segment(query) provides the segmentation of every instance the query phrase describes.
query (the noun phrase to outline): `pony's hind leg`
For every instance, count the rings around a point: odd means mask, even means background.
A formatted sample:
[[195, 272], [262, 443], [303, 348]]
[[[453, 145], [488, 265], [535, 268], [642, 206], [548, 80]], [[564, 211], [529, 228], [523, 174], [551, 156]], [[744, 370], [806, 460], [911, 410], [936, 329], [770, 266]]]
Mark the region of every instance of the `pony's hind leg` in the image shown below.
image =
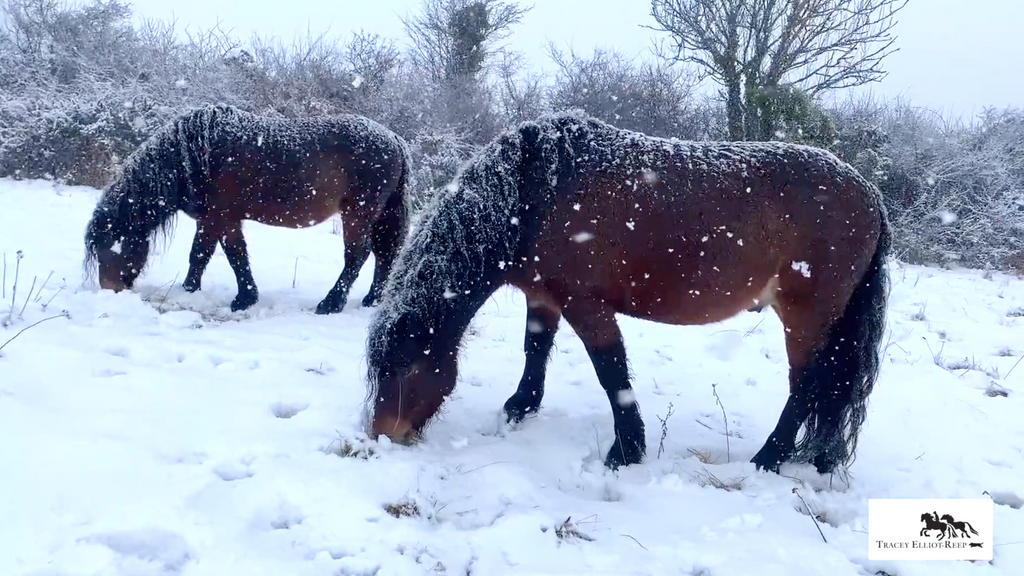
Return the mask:
[[785, 339], [790, 369], [789, 373], [790, 393], [776, 426], [763, 446], [751, 461], [759, 469], [778, 473], [782, 463], [790, 460], [794, 455], [797, 436], [801, 427], [810, 415], [812, 399], [809, 388], [816, 384], [808, 380], [807, 365], [815, 347], [822, 341], [820, 324], [816, 329], [801, 324], [799, 320], [808, 321], [807, 314], [801, 314], [800, 308], [779, 303], [774, 306], [787, 330]]
[[575, 299], [563, 309], [563, 315], [585, 345], [600, 383], [608, 396], [614, 420], [615, 440], [605, 459], [605, 465], [614, 470], [620, 466], [640, 463], [646, 451], [645, 427], [631, 385], [624, 341], [615, 319], [614, 311], [606, 305]]
[[[758, 467], [776, 470], [782, 461], [813, 462], [819, 473], [832, 473], [838, 466], [849, 464], [855, 454], [860, 428], [865, 418], [868, 397], [878, 376], [880, 346], [884, 331], [887, 291], [887, 274], [883, 266], [887, 243], [879, 245], [866, 270], [854, 286], [844, 285], [850, 278], [828, 278], [811, 287], [797, 279], [785, 282], [786, 272], [776, 308], [787, 330], [786, 341], [790, 362], [790, 397], [775, 430], [753, 461]], [[806, 433], [798, 443], [794, 439], [802, 423]], [[836, 266], [837, 270], [850, 269], [844, 266]]]
[[201, 221], [197, 221], [197, 226], [189, 258], [190, 268], [182, 285], [185, 290], [190, 293], [198, 291], [201, 287], [201, 278], [216, 249], [218, 238], [212, 226]]
[[505, 403], [503, 408], [508, 422], [519, 423], [529, 414], [538, 410], [543, 398], [547, 365], [561, 316], [561, 312], [538, 300], [531, 299], [528, 295], [526, 325], [524, 342], [525, 362], [524, 371], [516, 391]]
[[315, 314], [330, 314], [339, 312], [344, 308], [351, 288], [370, 253], [370, 244], [366, 224], [356, 219], [343, 215], [343, 234], [345, 246], [343, 269], [335, 284], [321, 302], [316, 307]]
[[407, 211], [402, 195], [396, 192], [390, 196], [379, 219], [373, 224], [371, 235], [372, 251], [375, 257], [375, 265], [374, 276], [370, 287], [362, 302], [362, 306], [367, 307], [375, 306], [380, 298], [398, 252], [406, 236], [408, 225], [408, 218]]
[[242, 223], [239, 221], [228, 226], [226, 231], [221, 235], [220, 242], [232, 269], [235, 274], [238, 287], [238, 292], [231, 304], [230, 311], [235, 312], [249, 308], [257, 302], [259, 297], [257, 287], [251, 271], [246, 242], [242, 232]]

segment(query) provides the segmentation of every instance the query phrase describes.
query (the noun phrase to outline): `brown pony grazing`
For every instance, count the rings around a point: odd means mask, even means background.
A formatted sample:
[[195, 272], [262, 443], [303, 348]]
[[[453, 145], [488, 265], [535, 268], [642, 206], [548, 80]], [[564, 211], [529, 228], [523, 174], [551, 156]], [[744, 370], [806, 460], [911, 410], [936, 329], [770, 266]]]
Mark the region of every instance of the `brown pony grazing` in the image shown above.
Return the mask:
[[302, 228], [321, 223], [340, 212], [345, 244], [344, 267], [333, 287], [315, 309], [318, 314], [339, 312], [345, 305], [352, 285], [372, 249], [376, 259], [374, 279], [362, 305], [373, 306], [379, 297], [396, 254], [408, 231], [405, 187], [410, 169], [409, 153], [403, 139], [369, 118], [349, 115], [302, 119], [265, 118], [227, 106], [208, 106], [183, 114], [140, 146], [126, 161], [124, 167], [99, 200], [85, 233], [87, 276], [98, 262], [101, 289], [129, 290], [147, 262], [150, 240], [159, 232], [173, 231], [172, 222], [180, 209], [198, 222], [190, 254], [190, 268], [182, 286], [191, 293], [200, 289], [202, 275], [220, 242], [236, 277], [239, 292], [230, 305], [232, 311], [244, 310], [258, 301], [258, 291], [250, 267], [241, 221], [248, 219], [279, 227]]
[[610, 468], [642, 462], [646, 447], [644, 424], [632, 392], [625, 348], [615, 313], [679, 326], [718, 322], [767, 301], [783, 321], [790, 368], [790, 395], [774, 431], [752, 460], [758, 468], [777, 472], [782, 461], [813, 462], [822, 474], [852, 460], [868, 397], [878, 376], [887, 297], [886, 257], [891, 236], [879, 193], [851, 167], [821, 149], [783, 143], [689, 142], [656, 138], [615, 128], [576, 111], [546, 116], [504, 133], [463, 166], [454, 183], [439, 193], [400, 252], [368, 334], [368, 433], [406, 444], [416, 438], [456, 385], [458, 345], [473, 315], [499, 286], [511, 284], [527, 295], [526, 363], [518, 388], [503, 406], [509, 420], [518, 421], [542, 404], [546, 365], [560, 318], [564, 316], [584, 344], [611, 405], [616, 439], [604, 462]]

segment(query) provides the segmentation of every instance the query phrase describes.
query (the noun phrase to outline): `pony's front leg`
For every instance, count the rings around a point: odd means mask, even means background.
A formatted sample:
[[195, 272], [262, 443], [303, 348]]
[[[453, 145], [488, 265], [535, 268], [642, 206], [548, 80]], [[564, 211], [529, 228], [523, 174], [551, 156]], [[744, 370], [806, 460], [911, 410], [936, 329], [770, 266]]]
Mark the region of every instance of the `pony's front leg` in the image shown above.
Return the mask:
[[538, 410], [543, 399], [547, 365], [561, 315], [560, 310], [555, 310], [538, 300], [531, 299], [528, 295], [526, 326], [524, 343], [525, 361], [524, 371], [516, 391], [505, 403], [503, 408], [508, 422], [519, 423], [529, 414]]
[[221, 235], [220, 241], [232, 269], [235, 274], [238, 287], [238, 292], [231, 304], [231, 311], [235, 312], [249, 308], [258, 301], [258, 290], [251, 271], [246, 242], [242, 233], [241, 221], [230, 225], [226, 231]]
[[603, 303], [573, 299], [562, 311], [567, 321], [573, 328], [586, 347], [598, 378], [608, 397], [614, 418], [615, 440], [605, 459], [605, 465], [613, 470], [621, 466], [641, 463], [646, 451], [645, 427], [631, 385], [624, 341], [615, 319], [614, 310]]
[[190, 293], [198, 291], [201, 287], [201, 278], [216, 249], [218, 238], [212, 227], [202, 221], [198, 221], [189, 259], [190, 267], [187, 275], [182, 285], [185, 290]]

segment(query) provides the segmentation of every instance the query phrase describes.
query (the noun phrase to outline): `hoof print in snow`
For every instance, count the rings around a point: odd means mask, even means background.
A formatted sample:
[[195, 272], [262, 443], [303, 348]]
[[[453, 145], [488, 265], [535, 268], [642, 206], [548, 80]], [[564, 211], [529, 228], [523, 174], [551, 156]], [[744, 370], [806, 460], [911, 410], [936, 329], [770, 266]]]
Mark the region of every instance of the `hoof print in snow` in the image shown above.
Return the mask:
[[1024, 505], [1024, 499], [1012, 492], [996, 492], [990, 493], [986, 491], [984, 494], [989, 495], [995, 504], [1008, 507], [1012, 509], [1021, 509]]
[[283, 419], [289, 419], [295, 416], [309, 407], [309, 403], [288, 403], [276, 402], [270, 406], [271, 411], [275, 417]]
[[285, 530], [301, 524], [303, 520], [303, 518], [296, 516], [280, 516], [270, 521], [271, 528], [275, 530]]
[[179, 573], [193, 557], [193, 553], [184, 538], [175, 533], [157, 528], [101, 533], [82, 537], [79, 542], [104, 546], [116, 553], [126, 557], [130, 557], [159, 566], [161, 572]]
[[333, 368], [329, 367], [324, 367], [323, 362], [317, 367], [310, 367], [305, 369], [305, 372], [315, 374], [322, 376], [326, 376], [328, 373], [333, 371]]
[[118, 348], [110, 348], [105, 350], [106, 353], [110, 355], [122, 358], [129, 358], [130, 354], [127, 348], [116, 347]]
[[345, 557], [339, 561], [339, 569], [336, 573], [337, 576], [375, 576], [381, 571], [381, 566], [377, 561], [366, 558], [358, 557]]
[[98, 372], [96, 376], [103, 378], [110, 378], [127, 375], [127, 372], [119, 370], [113, 370], [105, 369]]
[[254, 473], [246, 466], [239, 464], [221, 464], [213, 468], [212, 472], [226, 482], [241, 480], [253, 477]]

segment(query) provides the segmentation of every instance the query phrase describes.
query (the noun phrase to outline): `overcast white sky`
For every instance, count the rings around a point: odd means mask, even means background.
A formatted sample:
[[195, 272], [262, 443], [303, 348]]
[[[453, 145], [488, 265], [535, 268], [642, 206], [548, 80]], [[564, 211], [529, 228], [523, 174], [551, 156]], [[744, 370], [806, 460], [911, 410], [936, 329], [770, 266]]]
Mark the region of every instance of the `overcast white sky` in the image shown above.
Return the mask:
[[[884, 62], [889, 75], [884, 81], [871, 85], [871, 91], [884, 96], [904, 95], [916, 103], [956, 114], [972, 115], [985, 106], [1024, 106], [1024, 0], [912, 0], [900, 13], [896, 31], [899, 50]], [[361, 28], [404, 41], [400, 17], [416, 10], [420, 0], [276, 0], [134, 0], [135, 14], [163, 19], [176, 17], [180, 25], [208, 27], [218, 21], [246, 40], [253, 32], [279, 37], [286, 42], [309, 29], [315, 34], [330, 28], [330, 33], [344, 35]], [[534, 67], [551, 68], [543, 50], [548, 39], [585, 53], [597, 46], [613, 47], [631, 55], [644, 55], [656, 34], [642, 25], [652, 25], [649, 0], [534, 0], [534, 6], [509, 42], [512, 47], [525, 53]]]

